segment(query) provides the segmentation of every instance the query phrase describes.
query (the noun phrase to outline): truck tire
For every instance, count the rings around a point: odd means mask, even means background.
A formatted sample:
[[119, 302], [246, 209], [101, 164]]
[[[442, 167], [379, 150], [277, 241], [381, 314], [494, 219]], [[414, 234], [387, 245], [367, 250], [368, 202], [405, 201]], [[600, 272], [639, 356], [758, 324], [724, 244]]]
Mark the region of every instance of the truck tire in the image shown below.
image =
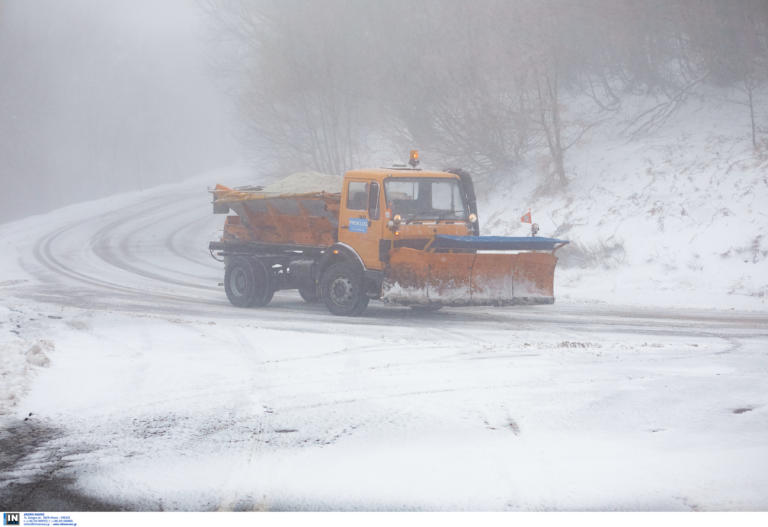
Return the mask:
[[340, 262], [331, 265], [323, 274], [320, 287], [321, 296], [330, 312], [335, 315], [348, 316], [356, 316], [362, 313], [368, 305], [369, 299], [365, 293], [363, 272], [359, 265], [353, 262]]
[[298, 290], [301, 297], [305, 302], [310, 303], [317, 303], [320, 299], [320, 294], [319, 294], [316, 286], [308, 286], [306, 287], [300, 287]]
[[237, 307], [251, 307], [255, 306], [262, 307], [268, 304], [272, 298], [274, 290], [269, 270], [263, 262], [257, 259], [250, 259], [240, 256], [233, 258], [226, 267], [224, 281], [226, 294], [230, 302]]

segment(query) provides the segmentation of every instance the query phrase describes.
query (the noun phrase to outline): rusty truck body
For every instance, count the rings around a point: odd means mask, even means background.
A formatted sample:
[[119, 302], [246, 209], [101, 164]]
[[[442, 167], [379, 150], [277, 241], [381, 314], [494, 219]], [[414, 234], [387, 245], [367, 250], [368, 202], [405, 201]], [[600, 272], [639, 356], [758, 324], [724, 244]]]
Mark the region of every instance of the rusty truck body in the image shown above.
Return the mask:
[[236, 212], [226, 218], [222, 238], [209, 244], [210, 253], [225, 264], [224, 283], [226, 294], [233, 306], [248, 307], [267, 305], [276, 290], [297, 289], [306, 302], [323, 301], [331, 312], [338, 315], [357, 315], [363, 312], [371, 299], [428, 310], [449, 306], [554, 303], [553, 281], [556, 262], [555, 251], [569, 242], [552, 238], [480, 236], [475, 195], [471, 177], [462, 171], [428, 171], [403, 165], [390, 168], [347, 171], [340, 192], [271, 193], [257, 187], [233, 189], [219, 185], [213, 191], [214, 213]]

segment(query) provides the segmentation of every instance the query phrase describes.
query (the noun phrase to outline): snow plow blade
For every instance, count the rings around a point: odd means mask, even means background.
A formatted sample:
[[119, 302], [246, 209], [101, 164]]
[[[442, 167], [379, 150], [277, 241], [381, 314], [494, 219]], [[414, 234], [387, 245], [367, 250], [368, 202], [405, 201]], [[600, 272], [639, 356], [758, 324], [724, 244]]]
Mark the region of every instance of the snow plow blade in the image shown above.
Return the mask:
[[[496, 306], [520, 304], [554, 304], [553, 284], [555, 266], [558, 258], [553, 253], [568, 242], [546, 238], [527, 238], [460, 236], [437, 236], [432, 245], [439, 249], [461, 250], [465, 252], [426, 252], [408, 248], [399, 248], [391, 253], [390, 264], [382, 288], [382, 300], [400, 305], [436, 305], [455, 306], [488, 305]], [[474, 250], [526, 250], [528, 252], [479, 254]]]

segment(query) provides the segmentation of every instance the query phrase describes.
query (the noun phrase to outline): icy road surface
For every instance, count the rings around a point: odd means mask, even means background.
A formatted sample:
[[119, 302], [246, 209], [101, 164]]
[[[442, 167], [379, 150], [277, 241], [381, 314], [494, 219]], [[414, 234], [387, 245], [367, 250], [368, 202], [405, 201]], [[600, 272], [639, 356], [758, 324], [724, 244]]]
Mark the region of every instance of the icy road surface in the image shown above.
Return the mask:
[[208, 197], [199, 182], [83, 204], [0, 227], [0, 507], [4, 510], [130, 509], [135, 510], [348, 509], [465, 510], [768, 510], [768, 315], [757, 313], [626, 308], [582, 303], [499, 309], [448, 309], [428, 315], [373, 303], [362, 318], [334, 318], [320, 305], [307, 305], [293, 292], [278, 293], [268, 308], [245, 310], [230, 307], [220, 286], [223, 267], [208, 256], [207, 241], [216, 238], [224, 217], [212, 215]]

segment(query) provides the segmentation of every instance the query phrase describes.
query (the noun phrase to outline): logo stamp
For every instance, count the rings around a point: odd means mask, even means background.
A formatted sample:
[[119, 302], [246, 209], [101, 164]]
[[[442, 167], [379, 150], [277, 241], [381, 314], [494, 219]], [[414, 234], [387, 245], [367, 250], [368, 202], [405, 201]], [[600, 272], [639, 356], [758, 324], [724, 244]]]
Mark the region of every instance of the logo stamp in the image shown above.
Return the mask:
[[3, 525], [20, 525], [20, 513], [3, 513]]

